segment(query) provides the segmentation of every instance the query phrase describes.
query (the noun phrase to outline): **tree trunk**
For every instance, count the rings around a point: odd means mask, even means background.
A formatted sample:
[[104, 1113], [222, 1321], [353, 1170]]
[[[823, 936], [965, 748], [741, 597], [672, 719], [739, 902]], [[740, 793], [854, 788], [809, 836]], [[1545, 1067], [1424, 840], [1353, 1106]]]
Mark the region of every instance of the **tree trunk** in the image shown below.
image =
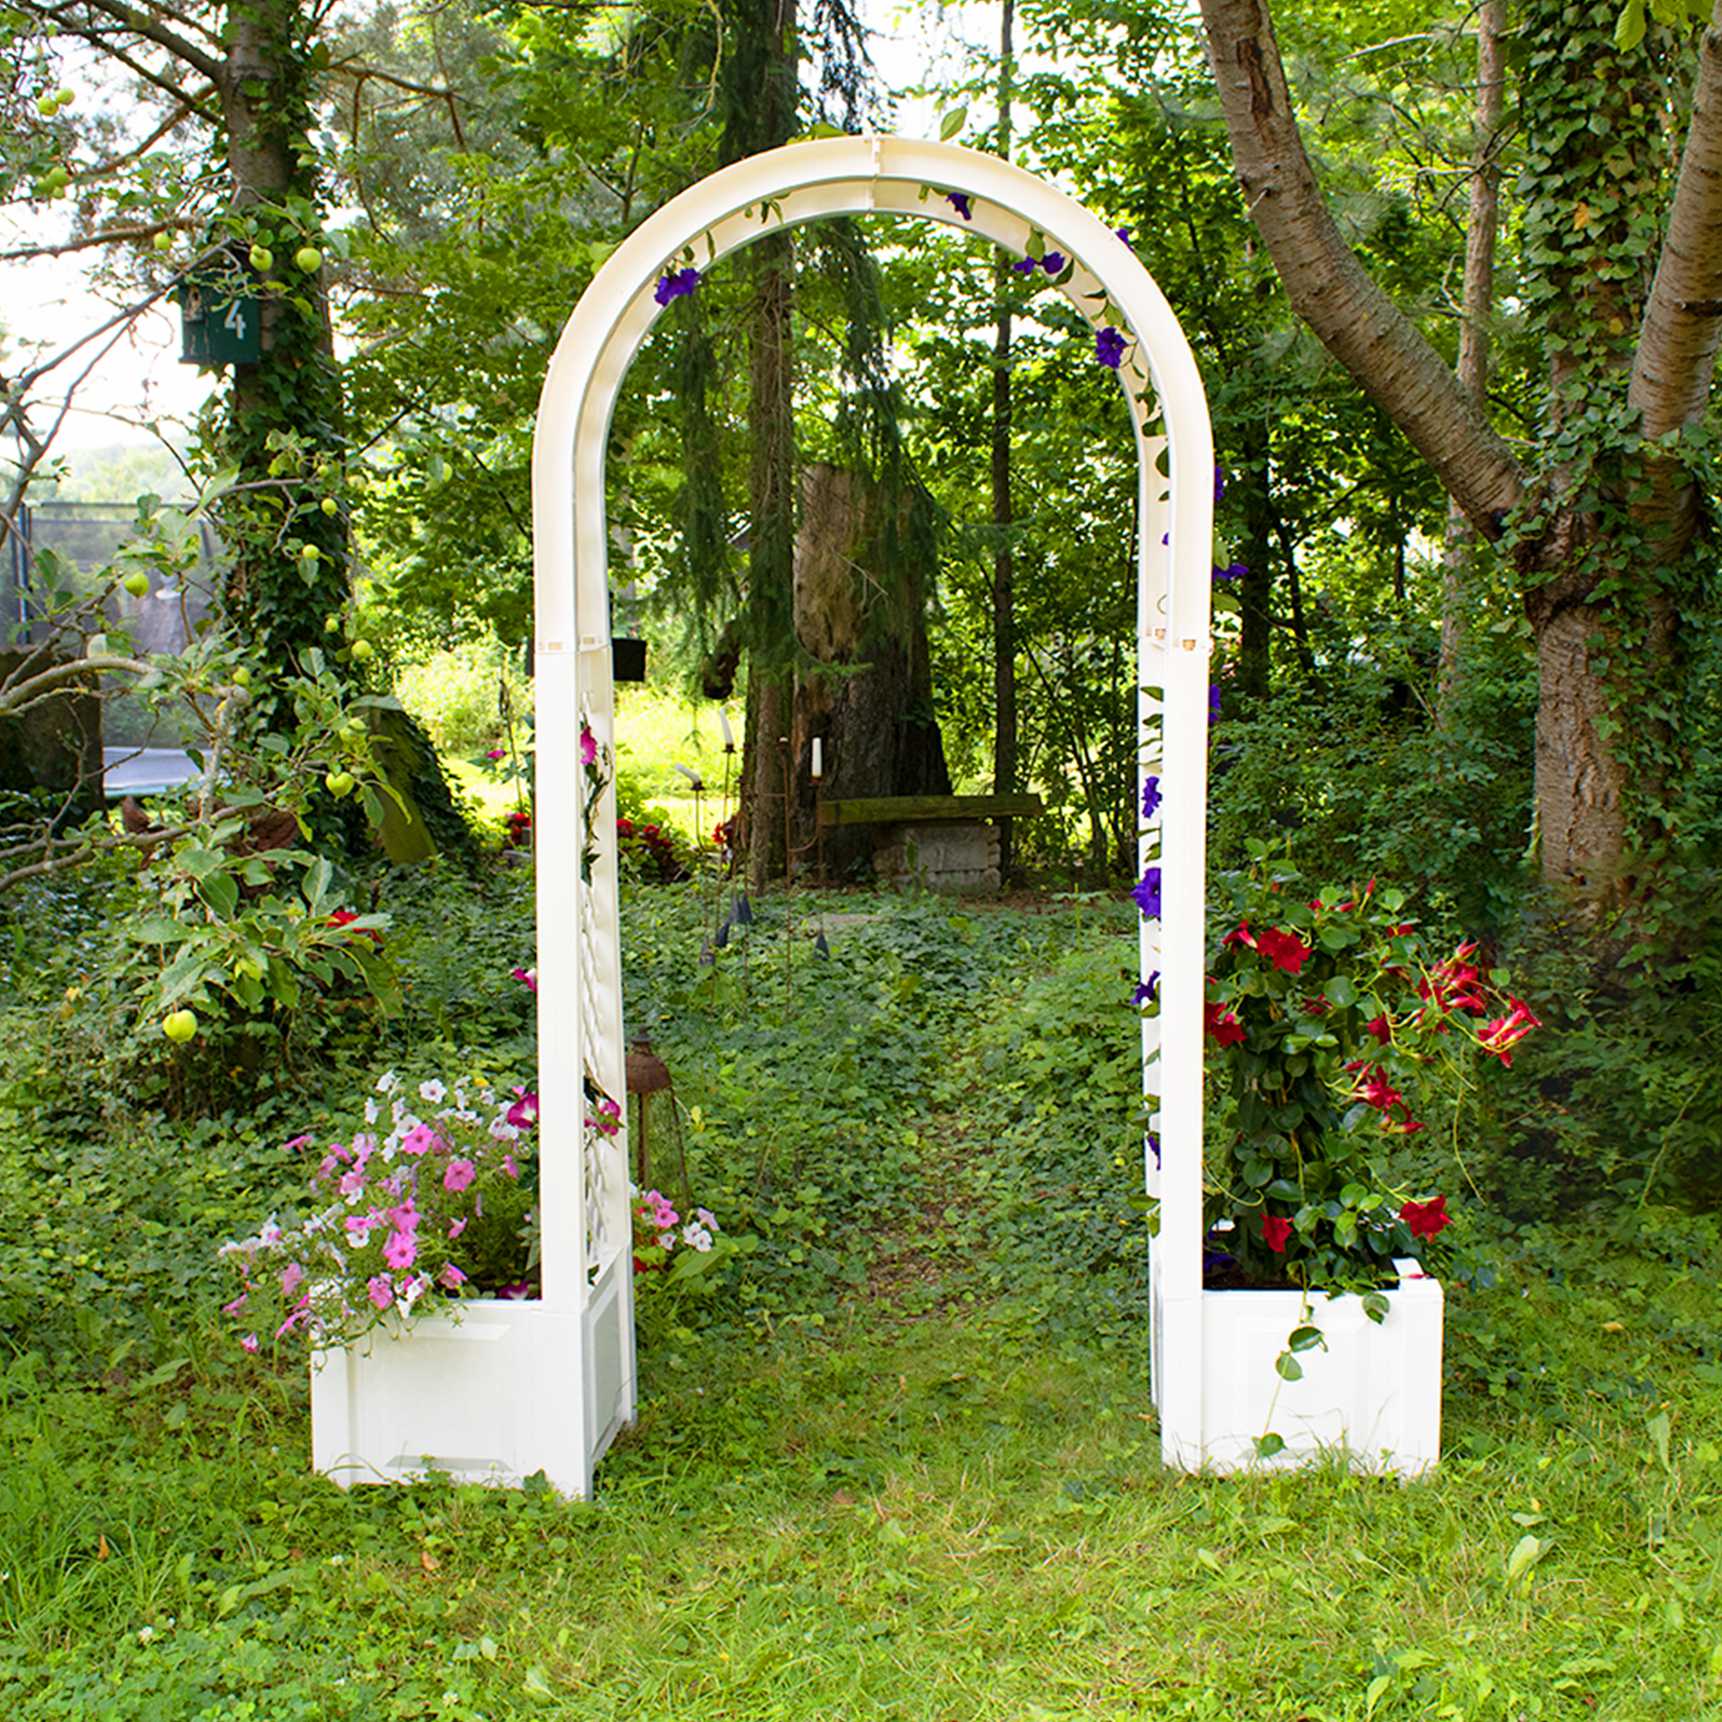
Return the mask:
[[[1002, 254], [995, 259], [995, 299], [997, 315], [992, 378], [991, 451], [992, 520], [1001, 537], [994, 553], [993, 584], [994, 730], [993, 793], [1000, 795], [1015, 793], [1019, 787], [1019, 731], [1016, 678], [1017, 647], [1014, 608], [1014, 557], [1008, 534], [1014, 520], [1011, 480], [1012, 390], [1010, 366], [1012, 327], [1008, 298], [1008, 265]], [[1001, 27], [998, 95], [1000, 154], [1010, 159], [1014, 0], [1004, 0]], [[1014, 832], [1011, 820], [1000, 820], [1000, 877], [1008, 881], [1013, 867]]]
[[[880, 487], [852, 470], [815, 462], [802, 475], [802, 522], [797, 544], [794, 588], [796, 633], [803, 651], [835, 673], [805, 674], [797, 680], [792, 745], [796, 774], [796, 865], [806, 865], [816, 856], [816, 795], [810, 769], [812, 739], [821, 739], [824, 769], [820, 793], [831, 799], [950, 793], [951, 785], [934, 708], [925, 612], [925, 572], [916, 558], [917, 537], [907, 520], [885, 521], [886, 496]], [[825, 834], [823, 860], [829, 875], [846, 878], [870, 859], [872, 838], [866, 828], [845, 827]]]
[[[1477, 89], [1457, 368], [1458, 381], [1486, 412], [1489, 363], [1489, 324], [1493, 311], [1493, 265], [1499, 221], [1499, 135], [1504, 103], [1504, 60], [1505, 0], [1484, 0], [1478, 15]], [[1446, 534], [1437, 708], [1439, 721], [1446, 722], [1458, 690], [1471, 603], [1468, 575], [1478, 549], [1478, 540], [1456, 500], [1450, 500]]]

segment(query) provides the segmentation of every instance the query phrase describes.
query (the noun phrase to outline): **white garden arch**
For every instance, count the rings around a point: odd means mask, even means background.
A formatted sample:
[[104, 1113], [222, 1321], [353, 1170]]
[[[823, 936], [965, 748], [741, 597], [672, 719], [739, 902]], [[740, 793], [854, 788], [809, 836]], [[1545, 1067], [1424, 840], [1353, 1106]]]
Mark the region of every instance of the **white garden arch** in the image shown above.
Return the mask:
[[413, 1474], [430, 1466], [459, 1476], [511, 1480], [542, 1471], [562, 1493], [588, 1495], [595, 1462], [635, 1410], [631, 1223], [625, 1129], [589, 1127], [592, 1093], [623, 1101], [625, 1074], [613, 785], [596, 797], [582, 753], [583, 730], [603, 756], [611, 748], [613, 696], [604, 474], [612, 413], [630, 363], [661, 309], [656, 290], [665, 273], [708, 265], [764, 234], [823, 218], [881, 212], [944, 221], [1023, 256], [1035, 234], [1074, 263], [1063, 291], [1096, 328], [1112, 326], [1125, 338], [1118, 374], [1129, 398], [1138, 451], [1138, 662], [1141, 774], [1158, 776], [1163, 802], [1143, 827], [1141, 863], [1161, 868], [1162, 918], [1142, 924], [1141, 976], [1159, 971], [1159, 1019], [1144, 1023], [1142, 1064], [1161, 1152], [1144, 1156], [1149, 1187], [1162, 1204], [1151, 1260], [1154, 1388], [1167, 1464], [1193, 1468], [1211, 1455], [1204, 1435], [1202, 1245], [1204, 886], [1214, 456], [1204, 389], [1193, 354], [1164, 296], [1128, 244], [1064, 192], [1008, 162], [954, 145], [894, 137], [842, 137], [795, 144], [732, 165], [684, 192], [631, 232], [600, 268], [562, 332], [541, 397], [534, 450], [537, 921], [542, 1297], [533, 1303], [464, 1303], [460, 1322], [426, 1321], [406, 1345], [374, 1347], [314, 1377], [314, 1463], [345, 1480]]
[[[1201, 1460], [1202, 1075], [1205, 815], [1214, 455], [1203, 382], [1186, 338], [1147, 269], [1116, 233], [1058, 188], [1003, 160], [950, 144], [890, 137], [845, 137], [790, 145], [731, 166], [684, 192], [635, 230], [600, 268], [564, 329], [542, 395], [533, 462], [536, 630], [539, 1053], [544, 1309], [578, 1317], [583, 1454], [566, 1478], [585, 1493], [593, 1460], [635, 1409], [626, 1141], [584, 1129], [586, 1078], [619, 1100], [625, 1081], [614, 806], [607, 791], [590, 833], [583, 824], [586, 781], [578, 743], [583, 722], [603, 749], [611, 742], [612, 695], [604, 470], [612, 411], [631, 360], [660, 311], [655, 288], [664, 275], [689, 264], [703, 270], [730, 251], [777, 229], [823, 218], [878, 211], [945, 221], [1023, 256], [1034, 232], [1075, 262], [1065, 294], [1096, 326], [1115, 325], [1128, 343], [1119, 374], [1130, 398], [1139, 454], [1139, 650], [1144, 768], [1161, 778], [1162, 810], [1143, 832], [1143, 861], [1162, 867], [1162, 922], [1143, 924], [1142, 975], [1160, 970], [1160, 1017], [1143, 1034], [1145, 1085], [1158, 1095], [1159, 1176], [1161, 1232], [1153, 1253], [1155, 1379], [1167, 1462], [1187, 1465]], [[596, 839], [591, 886], [577, 887], [569, 862]], [[1163, 422], [1170, 483], [1159, 475], [1157, 421]]]

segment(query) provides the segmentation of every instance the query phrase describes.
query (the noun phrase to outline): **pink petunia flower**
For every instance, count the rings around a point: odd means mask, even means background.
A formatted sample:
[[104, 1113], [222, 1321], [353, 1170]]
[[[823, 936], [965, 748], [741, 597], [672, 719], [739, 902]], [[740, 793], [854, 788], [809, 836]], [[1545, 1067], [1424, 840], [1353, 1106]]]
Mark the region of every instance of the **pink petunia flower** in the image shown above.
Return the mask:
[[476, 1168], [473, 1161], [464, 1158], [451, 1160], [446, 1168], [443, 1179], [444, 1187], [449, 1191], [458, 1193], [471, 1185], [476, 1174]]
[[367, 1283], [367, 1293], [374, 1306], [379, 1310], [387, 1310], [393, 1301], [393, 1286], [388, 1276], [378, 1275], [370, 1278]]
[[291, 1262], [282, 1272], [280, 1281], [281, 1293], [284, 1298], [290, 1298], [306, 1275], [303, 1266], [297, 1262]]
[[401, 1151], [412, 1156], [420, 1156], [439, 1144], [440, 1139], [437, 1132], [430, 1126], [421, 1122], [408, 1131], [400, 1143]]
[[246, 1352], [255, 1354], [259, 1348], [259, 1343], [255, 1332], [244, 1336], [240, 1342], [241, 1346]]
[[398, 1230], [392, 1232], [385, 1243], [383, 1253], [385, 1261], [394, 1270], [403, 1271], [413, 1265], [418, 1252], [417, 1239], [412, 1233]]
[[467, 1281], [467, 1275], [451, 1262], [445, 1262], [438, 1276], [439, 1282], [447, 1289], [454, 1290]]
[[447, 1235], [450, 1240], [458, 1239], [469, 1223], [467, 1217], [462, 1217], [451, 1222], [448, 1228]]
[[535, 968], [526, 968], [517, 966], [511, 970], [511, 977], [525, 985], [531, 992], [536, 993], [538, 989], [538, 985]]
[[517, 1128], [524, 1129], [536, 1125], [539, 1114], [539, 1098], [536, 1092], [519, 1087], [515, 1088], [517, 1099], [506, 1111], [506, 1121]]

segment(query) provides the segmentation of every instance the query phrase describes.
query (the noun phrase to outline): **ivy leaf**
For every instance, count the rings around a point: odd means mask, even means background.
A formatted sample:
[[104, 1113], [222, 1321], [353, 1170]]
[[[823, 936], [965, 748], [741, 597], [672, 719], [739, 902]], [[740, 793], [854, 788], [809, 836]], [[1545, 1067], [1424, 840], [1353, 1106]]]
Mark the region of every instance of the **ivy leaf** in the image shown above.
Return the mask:
[[1306, 1351], [1319, 1345], [1325, 1347], [1325, 1340], [1320, 1328], [1307, 1324], [1294, 1329], [1288, 1339], [1289, 1349], [1294, 1352]]
[[1284, 1380], [1292, 1383], [1303, 1378], [1303, 1368], [1289, 1350], [1279, 1354], [1275, 1363], [1276, 1373]]
[[1646, 18], [1643, 0], [1628, 0], [1617, 22], [1614, 39], [1616, 48], [1622, 52], [1629, 52], [1638, 47], [1646, 35]]
[[949, 141], [962, 131], [967, 122], [967, 106], [951, 110], [944, 115], [940, 127], [940, 142]]

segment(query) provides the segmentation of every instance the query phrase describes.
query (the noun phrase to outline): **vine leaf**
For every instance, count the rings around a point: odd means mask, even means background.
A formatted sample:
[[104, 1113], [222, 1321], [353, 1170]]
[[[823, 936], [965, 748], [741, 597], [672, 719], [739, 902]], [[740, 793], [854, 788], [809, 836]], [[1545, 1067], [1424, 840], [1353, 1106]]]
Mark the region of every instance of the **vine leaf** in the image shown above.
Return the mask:
[[[949, 141], [962, 131], [967, 122], [967, 108], [965, 106], [951, 110], [944, 115], [940, 127], [940, 142]], [[1642, 22], [1640, 32], [1642, 35]]]

